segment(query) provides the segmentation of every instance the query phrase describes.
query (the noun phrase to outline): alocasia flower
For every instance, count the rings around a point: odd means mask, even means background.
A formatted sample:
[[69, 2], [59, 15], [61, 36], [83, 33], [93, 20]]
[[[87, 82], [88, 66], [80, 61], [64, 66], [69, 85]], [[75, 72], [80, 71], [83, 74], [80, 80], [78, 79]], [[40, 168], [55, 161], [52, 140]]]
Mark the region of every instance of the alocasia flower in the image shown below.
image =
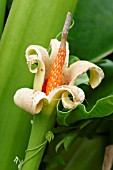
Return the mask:
[[[46, 102], [48, 104], [57, 99], [61, 98], [63, 106], [66, 108], [72, 109], [73, 108], [84, 101], [85, 96], [83, 90], [74, 85], [75, 82], [80, 75], [90, 70], [90, 80], [89, 82], [92, 88], [93, 88], [97, 87], [100, 83], [104, 76], [104, 74], [101, 68], [100, 68], [94, 64], [87, 61], [78, 61], [74, 63], [68, 68], [69, 54], [69, 45], [66, 41], [69, 29], [71, 22], [71, 13], [68, 13], [67, 16], [62, 33], [61, 43], [56, 39], [52, 39], [50, 43], [51, 50], [51, 54], [49, 58], [49, 56], [48, 51], [43, 47], [36, 45], [31, 45], [27, 48], [26, 53], [26, 57], [29, 70], [31, 73], [35, 73], [34, 85], [34, 89], [23, 88], [17, 91], [14, 97], [14, 100], [17, 105], [26, 111], [32, 114], [36, 114], [40, 112], [43, 106], [43, 102]], [[71, 93], [73, 100], [70, 100], [69, 95]], [[34, 65], [36, 66], [33, 70], [32, 66]]]
[[[100, 83], [104, 76], [104, 74], [101, 68], [90, 62], [86, 61], [78, 61], [74, 63], [68, 67], [69, 55], [69, 46], [67, 42], [66, 45], [66, 55], [65, 62], [62, 69], [62, 85], [54, 89], [47, 95], [43, 92], [46, 85], [47, 84], [43, 85], [47, 80], [49, 76], [50, 70], [58, 53], [58, 49], [60, 48], [60, 42], [56, 39], [52, 39], [50, 44], [51, 48], [51, 53], [50, 58], [46, 49], [40, 46], [36, 45], [31, 45], [27, 48], [26, 52], [26, 56], [28, 67], [31, 73], [36, 73], [35, 78], [34, 89], [23, 88], [17, 91], [14, 98], [16, 104], [28, 112], [32, 114], [35, 114], [40, 112], [43, 106], [43, 102], [45, 102], [49, 104], [53, 100], [61, 98], [63, 106], [70, 109], [75, 107], [79, 104], [83, 102], [85, 97], [83, 90], [74, 85], [74, 84], [79, 76], [84, 73], [90, 70], [90, 80], [89, 82], [92, 88], [93, 88], [97, 87]], [[73, 98], [73, 102], [68, 96], [70, 94], [71, 94]], [[37, 63], [36, 68], [32, 69], [32, 65], [33, 65]], [[61, 75], [56, 75], [57, 77]]]
[[[72, 14], [68, 13], [62, 34], [61, 42], [56, 39], [52, 39], [50, 43], [51, 50], [51, 54], [49, 57], [48, 51], [43, 47], [36, 45], [30, 45], [26, 50], [26, 56], [28, 67], [31, 73], [35, 73], [34, 85], [33, 89], [26, 88], [18, 89], [14, 97], [14, 100], [17, 105], [26, 111], [34, 115], [41, 111], [41, 114], [34, 116], [33, 126], [29, 143], [28, 150], [35, 151], [33, 148], [38, 145], [38, 147], [41, 146], [45, 139], [45, 134], [54, 126], [56, 105], [59, 99], [61, 99], [64, 108], [72, 109], [84, 101], [85, 95], [82, 89], [74, 85], [78, 77], [86, 72], [90, 69], [90, 78], [89, 82], [92, 88], [97, 87], [100, 83], [104, 76], [102, 69], [94, 64], [87, 61], [78, 61], [74, 63], [68, 67], [69, 55], [69, 45], [66, 41], [71, 21], [71, 15]], [[39, 150], [35, 153], [29, 152], [26, 153], [25, 161], [20, 164], [23, 165], [24, 170], [28, 168], [27, 167], [36, 169], [39, 165], [42, 155], [42, 153], [38, 154]], [[34, 157], [37, 155], [37, 162]], [[41, 126], [44, 128], [40, 131]], [[29, 162], [28, 160], [33, 159]], [[71, 94], [71, 99], [70, 97]], [[33, 160], [33, 164], [32, 163]]]

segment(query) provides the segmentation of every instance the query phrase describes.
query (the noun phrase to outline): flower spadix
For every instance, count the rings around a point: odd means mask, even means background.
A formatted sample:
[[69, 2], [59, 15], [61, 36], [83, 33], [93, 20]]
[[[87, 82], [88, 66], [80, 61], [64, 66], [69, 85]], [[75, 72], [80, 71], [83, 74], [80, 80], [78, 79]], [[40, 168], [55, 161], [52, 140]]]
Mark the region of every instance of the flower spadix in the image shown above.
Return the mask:
[[[38, 45], [30, 45], [26, 50], [26, 54], [25, 54], [29, 70], [31, 73], [35, 73], [34, 85], [33, 89], [23, 88], [18, 90], [15, 95], [14, 98], [15, 103], [20, 107], [26, 111], [32, 114], [36, 114], [40, 112], [43, 106], [43, 103], [50, 104], [52, 105], [52, 103], [56, 104], [60, 98], [62, 101], [62, 103], [65, 108], [71, 109], [75, 107], [84, 101], [85, 95], [82, 89], [74, 85], [78, 77], [83, 74], [89, 70], [90, 72], [90, 80], [89, 82], [92, 88], [93, 88], [97, 87], [100, 83], [104, 76], [102, 69], [94, 64], [87, 61], [78, 61], [74, 63], [69, 67], [68, 68], [69, 54], [69, 44], [65, 40], [65, 35], [61, 40], [61, 42], [56, 39], [52, 39], [50, 43], [51, 51], [50, 57], [48, 53], [48, 52], [45, 48]], [[65, 57], [62, 61], [58, 61], [62, 60], [61, 55], [63, 55], [64, 54], [60, 54], [59, 60], [58, 60], [59, 50], [61, 48], [65, 49]], [[68, 97], [71, 93], [72, 100]], [[61, 68], [61, 63], [63, 63]], [[32, 67], [35, 66], [35, 68]], [[54, 72], [53, 70], [54, 67]]]

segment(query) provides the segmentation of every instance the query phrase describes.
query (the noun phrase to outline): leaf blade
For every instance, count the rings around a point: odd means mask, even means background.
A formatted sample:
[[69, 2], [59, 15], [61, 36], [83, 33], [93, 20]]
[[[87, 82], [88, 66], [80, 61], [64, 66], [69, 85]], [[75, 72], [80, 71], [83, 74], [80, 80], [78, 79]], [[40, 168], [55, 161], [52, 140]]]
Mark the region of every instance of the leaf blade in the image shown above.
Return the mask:
[[[31, 126], [30, 123], [31, 116], [28, 115], [23, 111], [14, 105], [13, 100], [13, 96], [16, 90], [22, 87], [27, 87], [32, 88], [33, 76], [29, 73], [24, 56], [24, 52], [27, 46], [31, 44], [37, 44], [42, 45], [47, 47], [51, 38], [56, 36], [56, 35], [61, 29], [64, 22], [67, 11], [74, 12], [76, 4], [76, 1], [72, 0], [68, 3], [68, 1], [60, 0], [60, 2], [56, 1], [55, 0], [54, 4], [52, 0], [49, 0], [47, 4], [46, 1], [38, 0], [39, 1], [29, 0], [22, 1], [15, 0], [12, 5], [11, 9], [3, 35], [0, 44], [0, 62], [1, 60], [0, 75], [1, 79], [0, 90], [1, 101], [0, 102], [1, 112], [0, 137], [0, 141], [2, 141], [1, 146], [1, 151], [0, 160], [2, 163], [0, 166], [0, 168], [5, 170], [9, 168], [13, 170], [17, 169], [17, 166], [13, 162], [15, 156], [20, 156], [20, 159], [23, 159], [24, 155], [24, 151], [26, 147], [28, 140]], [[5, 127], [7, 130], [3, 131]], [[20, 129], [22, 125], [23, 129]], [[54, 24], [54, 30], [53, 27], [53, 22]]]

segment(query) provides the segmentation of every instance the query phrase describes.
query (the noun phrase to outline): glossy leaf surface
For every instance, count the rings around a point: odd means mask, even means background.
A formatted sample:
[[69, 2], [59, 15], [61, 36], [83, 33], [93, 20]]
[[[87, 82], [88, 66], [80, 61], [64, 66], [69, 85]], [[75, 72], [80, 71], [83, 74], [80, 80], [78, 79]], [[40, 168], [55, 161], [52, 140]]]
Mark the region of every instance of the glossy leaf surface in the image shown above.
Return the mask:
[[13, 99], [14, 94], [16, 90], [22, 87], [28, 87], [32, 88], [33, 80], [33, 76], [29, 73], [25, 59], [25, 50], [27, 46], [31, 44], [35, 44], [42, 45], [48, 47], [50, 39], [55, 37], [62, 29], [63, 24], [67, 13], [69, 11], [73, 13], [75, 9], [76, 5], [76, 1], [73, 0], [69, 1], [60, 0], [59, 2], [55, 0], [53, 4], [52, 0], [47, 1], [41, 0], [36, 1], [32, 0], [26, 1], [20, 0], [22, 1], [15, 0], [11, 8], [9, 16], [2, 37], [0, 45], [0, 64], [1, 62], [0, 71], [1, 82], [0, 85], [0, 97], [1, 95], [0, 104], [0, 135], [1, 147], [0, 162], [3, 162], [0, 165], [0, 169], [6, 170], [10, 168], [12, 170], [17, 169], [17, 165], [15, 165], [13, 161], [17, 155], [20, 159], [24, 159], [24, 152], [26, 148], [28, 141], [30, 131], [31, 123], [30, 124], [31, 117], [26, 113], [20, 109], [14, 104]]
[[108, 0], [91, 0], [93, 1], [88, 0], [84, 1], [85, 0], [81, 0], [79, 1], [78, 2], [77, 7], [74, 18], [75, 22], [74, 28], [70, 31], [70, 41], [71, 53], [77, 56], [81, 59], [91, 60], [95, 61], [106, 56], [107, 54], [112, 53], [113, 49], [113, 21], [112, 23], [113, 17], [113, 2], [112, 0], [106, 1]]

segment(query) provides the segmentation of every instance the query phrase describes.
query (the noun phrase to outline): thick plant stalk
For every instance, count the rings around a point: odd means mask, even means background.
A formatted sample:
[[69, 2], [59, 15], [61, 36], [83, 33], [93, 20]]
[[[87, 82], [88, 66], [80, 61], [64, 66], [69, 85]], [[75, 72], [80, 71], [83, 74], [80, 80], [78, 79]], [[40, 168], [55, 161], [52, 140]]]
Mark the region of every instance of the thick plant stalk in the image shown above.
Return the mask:
[[1, 95], [0, 104], [0, 136], [0, 143], [1, 147], [0, 154], [0, 163], [1, 161], [0, 168], [2, 170], [6, 170], [10, 168], [12, 170], [16, 170], [18, 165], [15, 165], [13, 161], [17, 155], [21, 160], [24, 156], [24, 152], [26, 148], [30, 130], [30, 121], [31, 117], [23, 111], [14, 105], [13, 100], [13, 96], [16, 90], [22, 87], [32, 87], [33, 76], [28, 73], [28, 69], [25, 65], [24, 55], [26, 47], [31, 44], [39, 44], [48, 47], [50, 39], [55, 37], [62, 29], [62, 28], [66, 14], [69, 10], [72, 14], [76, 7], [76, 2], [78, 1], [73, 0], [67, 1], [69, 0], [61, 0], [57, 1], [47, 0], [49, 1], [41, 0], [23, 0], [14, 0], [7, 22], [1, 41], [0, 48], [0, 64], [1, 62], [0, 71], [1, 82], [0, 85], [0, 97]]
[[[46, 139], [46, 134], [51, 130], [55, 123], [56, 113], [56, 107], [58, 100], [51, 100], [50, 104], [45, 103], [42, 110], [39, 114], [34, 116], [33, 121], [33, 125], [30, 138], [28, 147], [25, 159], [19, 166], [23, 166], [22, 169], [23, 170], [37, 170], [39, 167], [44, 151], [45, 145], [43, 148], [37, 149], [37, 151], [36, 153], [36, 149], [32, 149], [37, 147], [42, 146], [43, 142], [44, 144]], [[48, 79], [48, 83], [46, 87], [47, 91], [51, 92], [51, 86], [48, 86], [48, 84], [52, 84], [52, 89], [53, 89], [61, 85], [62, 85], [62, 80], [61, 82], [62, 76], [62, 68], [65, 60], [66, 54], [66, 52], [64, 53], [59, 52], [59, 50], [63, 50], [62, 49], [66, 51], [66, 42], [69, 29], [69, 28], [71, 24], [71, 14], [72, 13], [68, 12], [62, 33], [61, 43], [58, 52], [57, 56], [51, 68], [50, 74]], [[58, 71], [59, 78], [61, 75], [61, 79], [59, 80], [57, 75], [56, 77], [56, 71]], [[54, 66], [57, 66], [58, 64], [61, 68], [59, 70], [59, 67], [56, 67], [56, 70], [54, 70]], [[54, 78], [56, 83], [55, 85], [53, 81], [53, 76]], [[34, 82], [35, 84], [35, 80], [34, 78]], [[60, 85], [59, 83], [60, 80]]]
[[[54, 107], [53, 105], [49, 105], [45, 106], [43, 110], [37, 115], [34, 116], [33, 121], [33, 125], [30, 138], [28, 149], [29, 149], [33, 150], [31, 149], [37, 147], [42, 144], [43, 144], [46, 139], [46, 135], [48, 131], [50, 131], [54, 124], [55, 120], [56, 111], [55, 107], [56, 105], [56, 101]], [[40, 164], [44, 151], [46, 145], [44, 145], [44, 147], [33, 157], [31, 156], [36, 153], [37, 150], [32, 151], [28, 151], [25, 158], [25, 162], [27, 160], [28, 160], [23, 166], [22, 170], [38, 170]], [[31, 157], [32, 157], [29, 161], [28, 159]]]

